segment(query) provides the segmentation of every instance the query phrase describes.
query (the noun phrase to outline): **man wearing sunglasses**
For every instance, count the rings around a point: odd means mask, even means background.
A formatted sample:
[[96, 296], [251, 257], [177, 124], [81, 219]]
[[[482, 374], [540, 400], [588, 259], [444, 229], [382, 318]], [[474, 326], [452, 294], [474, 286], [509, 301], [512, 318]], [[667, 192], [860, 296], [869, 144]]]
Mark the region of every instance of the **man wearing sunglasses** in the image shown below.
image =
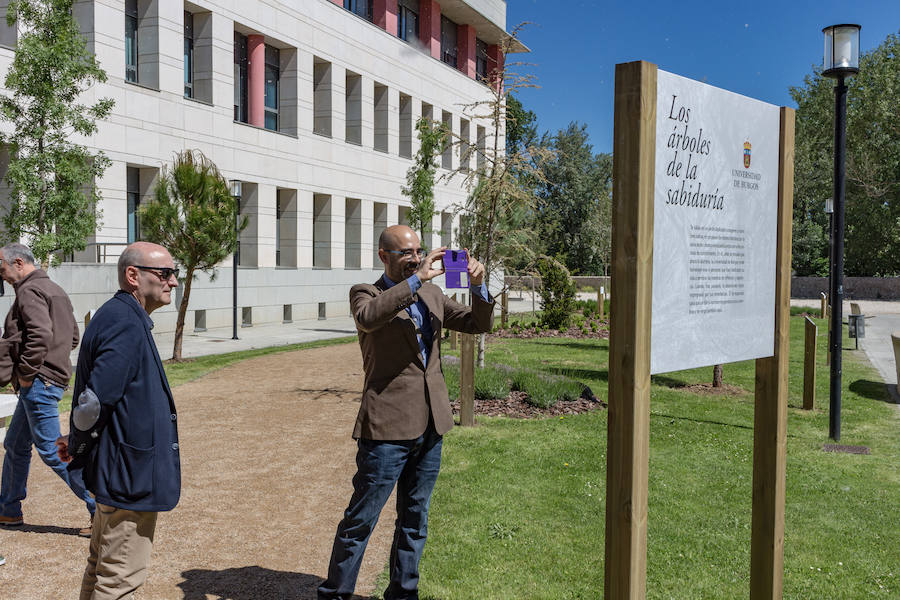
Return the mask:
[[384, 595], [384, 600], [418, 600], [419, 563], [426, 540], [428, 507], [440, 466], [442, 437], [454, 424], [441, 366], [440, 341], [443, 327], [471, 334], [491, 330], [494, 303], [483, 284], [484, 266], [469, 255], [468, 268], [473, 302], [470, 308], [452, 300], [430, 281], [445, 271], [439, 262], [445, 247], [425, 253], [414, 230], [401, 224], [385, 229], [379, 240], [379, 257], [384, 265], [384, 275], [373, 284], [356, 284], [350, 291], [351, 310], [356, 323], [365, 371], [364, 391], [352, 438], [357, 439], [357, 472], [353, 479], [354, 492], [336, 533], [326, 581], [317, 589], [319, 600], [351, 599], [368, 538], [396, 483], [397, 489], [397, 519], [390, 557], [390, 580]]
[[88, 489], [96, 495], [97, 511], [92, 530], [88, 563], [82, 582], [80, 600], [102, 600], [128, 597], [146, 581], [158, 512], [172, 510], [180, 498], [180, 461], [176, 412], [172, 394], [151, 331], [153, 324], [149, 313], [170, 303], [172, 290], [178, 285], [177, 270], [167, 249], [143, 241], [126, 246], [118, 262], [119, 291], [96, 312], [85, 332], [78, 358], [69, 436], [57, 439], [60, 458], [69, 463], [70, 472], [81, 472]]
[[[0, 276], [15, 288], [15, 297], [4, 324], [3, 339], [10, 341], [2, 346], [10, 354], [2, 358], [12, 363], [11, 380], [18, 393], [19, 399], [3, 443], [5, 451], [0, 488], [0, 526], [14, 527], [23, 525], [22, 502], [25, 498], [33, 445], [41, 458], [70, 488], [85, 503], [92, 520], [96, 504], [79, 479], [72, 477], [56, 453], [55, 442], [60, 434], [58, 403], [69, 384], [71, 373], [70, 351], [78, 344], [79, 333], [70, 299], [60, 286], [53, 282], [44, 270], [39, 268], [30, 249], [23, 244], [11, 243], [0, 249]], [[80, 530], [80, 535], [90, 535], [90, 527]], [[0, 382], [6, 386], [8, 379]]]

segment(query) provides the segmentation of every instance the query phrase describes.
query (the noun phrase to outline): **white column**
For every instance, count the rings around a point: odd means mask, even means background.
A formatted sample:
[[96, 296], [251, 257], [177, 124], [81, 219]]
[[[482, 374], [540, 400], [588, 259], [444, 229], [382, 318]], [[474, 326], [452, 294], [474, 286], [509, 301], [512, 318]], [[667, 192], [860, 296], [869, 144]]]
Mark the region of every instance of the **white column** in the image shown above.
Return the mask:
[[387, 151], [390, 156], [397, 156], [399, 152], [399, 90], [393, 87], [389, 87], [388, 92], [388, 147]]
[[257, 267], [275, 267], [276, 263], [275, 233], [276, 223], [276, 186], [268, 184], [258, 184], [257, 189]]
[[312, 268], [313, 262], [313, 192], [306, 190], [298, 190], [297, 195], [298, 242], [298, 258], [297, 265], [301, 268]]
[[332, 122], [332, 139], [337, 140], [344, 140], [346, 129], [346, 70], [342, 65], [331, 64], [331, 100]]
[[362, 131], [361, 145], [365, 148], [372, 149], [374, 145], [374, 81], [366, 75], [361, 75], [361, 81], [362, 93], [361, 97], [362, 111], [361, 125]]
[[377, 241], [373, 239], [374, 235], [374, 201], [362, 198], [361, 203], [361, 221], [360, 226], [361, 260], [360, 269], [369, 269], [373, 268], [373, 248]]
[[346, 198], [343, 196], [332, 195], [330, 204], [331, 224], [331, 269], [345, 268], [345, 228]]

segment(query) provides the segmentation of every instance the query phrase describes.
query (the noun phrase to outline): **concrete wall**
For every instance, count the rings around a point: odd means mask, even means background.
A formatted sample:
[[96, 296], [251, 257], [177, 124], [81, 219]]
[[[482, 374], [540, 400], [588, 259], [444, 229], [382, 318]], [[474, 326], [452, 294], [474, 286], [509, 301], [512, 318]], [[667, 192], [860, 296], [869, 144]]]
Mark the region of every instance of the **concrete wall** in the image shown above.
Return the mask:
[[[887, 277], [883, 278], [869, 277], [845, 277], [843, 281], [844, 285], [844, 299], [881, 300], [900, 300], [900, 277]], [[818, 299], [821, 292], [828, 292], [828, 277], [793, 277], [791, 281], [791, 298], [814, 298]]]

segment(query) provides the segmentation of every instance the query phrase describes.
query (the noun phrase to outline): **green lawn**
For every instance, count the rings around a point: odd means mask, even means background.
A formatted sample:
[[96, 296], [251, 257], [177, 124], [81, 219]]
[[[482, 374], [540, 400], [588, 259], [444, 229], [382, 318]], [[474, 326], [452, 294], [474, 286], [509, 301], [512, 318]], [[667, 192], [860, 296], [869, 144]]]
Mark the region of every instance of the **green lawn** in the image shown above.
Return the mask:
[[[421, 590], [425, 599], [594, 599], [602, 597], [603, 580], [607, 412], [535, 421], [479, 418], [480, 426], [470, 429], [456, 428], [445, 438], [443, 467], [432, 503], [428, 543], [422, 565]], [[827, 441], [828, 373], [824, 364], [825, 338], [820, 334], [816, 410], [806, 414], [801, 407], [803, 319], [791, 318], [790, 405], [788, 431], [784, 597], [800, 599], [899, 598], [900, 590], [900, 410], [887, 402], [888, 394], [860, 351], [844, 350], [842, 443], [870, 446], [870, 456], [823, 453], [820, 447]], [[712, 380], [711, 367], [652, 377], [647, 588], [649, 599], [748, 598], [751, 506], [754, 362], [725, 365], [724, 382], [744, 388], [747, 393], [723, 397], [696, 396], [678, 388], [686, 384]], [[600, 398], [607, 394], [608, 341], [545, 339], [496, 341], [488, 347], [487, 361], [565, 374], [589, 385]]]

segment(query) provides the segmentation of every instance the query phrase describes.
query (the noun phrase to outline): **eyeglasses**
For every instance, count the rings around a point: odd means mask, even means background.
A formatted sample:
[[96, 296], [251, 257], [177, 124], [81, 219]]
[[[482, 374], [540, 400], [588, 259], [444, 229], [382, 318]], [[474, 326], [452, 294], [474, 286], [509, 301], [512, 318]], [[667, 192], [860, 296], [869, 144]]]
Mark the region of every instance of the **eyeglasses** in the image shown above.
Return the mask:
[[161, 281], [168, 281], [173, 276], [178, 280], [179, 268], [155, 267], [136, 265], [131, 265], [140, 270], [152, 272], [159, 277]]
[[395, 250], [385, 250], [387, 253], [400, 255], [406, 258], [410, 258], [414, 256], [421, 258], [425, 256], [425, 251], [421, 248], [417, 249]]

